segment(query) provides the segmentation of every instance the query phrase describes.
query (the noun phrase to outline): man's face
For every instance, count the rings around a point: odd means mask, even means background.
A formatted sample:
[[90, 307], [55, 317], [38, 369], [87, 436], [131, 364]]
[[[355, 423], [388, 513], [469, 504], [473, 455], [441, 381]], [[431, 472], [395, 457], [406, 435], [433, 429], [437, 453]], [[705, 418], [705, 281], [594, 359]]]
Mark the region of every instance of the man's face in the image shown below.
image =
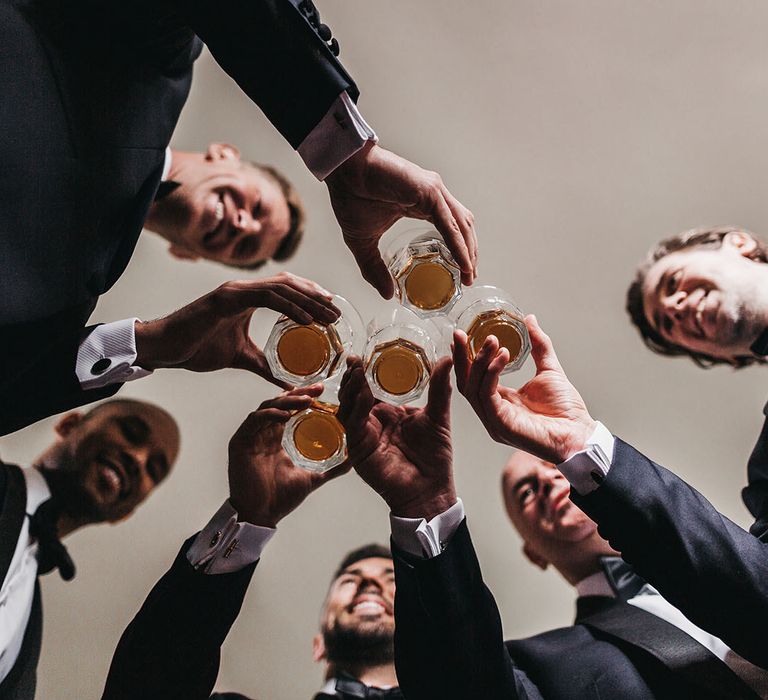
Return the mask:
[[515, 527], [525, 542], [541, 555], [557, 550], [567, 551], [573, 548], [573, 544], [595, 535], [597, 525], [569, 500], [570, 484], [553, 465], [522, 452], [517, 452], [509, 461], [505, 470], [503, 484], [503, 493], [506, 509]]
[[289, 207], [280, 186], [268, 175], [248, 163], [242, 162], [235, 148], [214, 143], [204, 157], [185, 161], [184, 166], [174, 177], [181, 185], [155, 205], [161, 213], [163, 225], [161, 233], [172, 243], [171, 252], [179, 257], [194, 259], [200, 257], [231, 265], [242, 266], [270, 259], [289, 231], [291, 220]]
[[[118, 405], [105, 407], [94, 415], [63, 429], [59, 465], [67, 486], [66, 498], [75, 502], [63, 504], [67, 509], [97, 522], [115, 522], [128, 516], [168, 474], [179, 450], [179, 436], [175, 423], [166, 414], [148, 406], [139, 412]], [[66, 425], [67, 417], [60, 425]]]
[[[392, 653], [392, 644], [394, 636], [394, 607], [395, 583], [393, 563], [391, 559], [375, 557], [358, 561], [351, 565], [332, 583], [325, 604], [321, 621], [321, 631], [325, 640], [325, 649], [328, 660], [337, 662], [354, 658], [370, 661], [383, 660]], [[383, 656], [383, 659], [365, 659], [367, 653]]]
[[647, 321], [667, 342], [691, 351], [726, 360], [751, 355], [750, 346], [765, 327], [766, 315], [758, 289], [761, 279], [761, 267], [766, 264], [750, 260], [744, 253], [752, 250], [751, 245], [744, 249], [742, 235], [728, 234], [719, 249], [693, 248], [669, 254], [656, 262], [647, 273], [643, 286], [643, 308]]

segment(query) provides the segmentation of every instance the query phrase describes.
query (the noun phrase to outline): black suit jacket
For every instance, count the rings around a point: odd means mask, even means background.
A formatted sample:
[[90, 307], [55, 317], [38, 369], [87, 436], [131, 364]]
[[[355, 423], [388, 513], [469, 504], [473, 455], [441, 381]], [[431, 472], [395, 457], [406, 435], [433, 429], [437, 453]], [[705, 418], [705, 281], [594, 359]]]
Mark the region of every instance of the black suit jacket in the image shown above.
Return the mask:
[[219, 670], [220, 649], [239, 612], [256, 564], [229, 574], [207, 575], [194, 569], [187, 560], [186, 553], [192, 542], [193, 537], [185, 543], [169, 571], [156, 584], [139, 611], [123, 633], [113, 657], [102, 700], [135, 700], [139, 698], [156, 698], [186, 700], [207, 700], [211, 695]]
[[85, 326], [99, 296], [112, 286], [127, 265], [160, 180], [164, 155], [190, 87], [193, 64], [205, 41], [216, 59], [296, 148], [344, 89], [357, 97], [356, 87], [311, 23], [318, 24], [310, 2], [291, 0], [0, 0], [0, 163], [0, 354], [0, 435], [15, 430], [38, 419], [114, 393], [118, 387], [82, 393], [76, 377], [74, 360]]
[[721, 514], [698, 492], [672, 473], [650, 460], [626, 443], [617, 438], [612, 465], [604, 482], [588, 496], [580, 496], [571, 490], [571, 499], [596, 522], [600, 533], [642, 577], [658, 589], [667, 600], [681, 610], [695, 624], [720, 638], [736, 652], [763, 668], [768, 668], [768, 648], [764, 642], [768, 626], [768, 552], [764, 534], [758, 539]]
[[748, 485], [742, 490], [742, 498], [750, 513], [755, 517], [755, 521], [750, 529], [751, 533], [762, 540], [767, 541], [768, 529], [768, 403], [763, 407], [763, 414], [767, 416], [748, 463]]
[[[0, 586], [4, 582], [10, 566], [24, 519], [26, 504], [26, 483], [20, 469], [16, 466], [0, 462]], [[42, 633], [42, 611], [39, 584], [36, 584], [32, 607], [20, 651], [14, 666], [6, 677], [0, 683], [0, 699], [5, 700], [28, 700], [34, 696], [36, 684], [36, 670], [40, 653]]]
[[[396, 580], [396, 660], [398, 680], [406, 698], [417, 700], [511, 700], [636, 699], [658, 698], [755, 697], [723, 666], [730, 690], [710, 693], [707, 688], [692, 688], [687, 678], [672, 671], [646, 648], [659, 649], [698, 646], [689, 636], [649, 613], [609, 598], [580, 598], [576, 624], [525, 639], [503, 643], [500, 617], [492, 595], [484, 583], [465, 521], [439, 556], [431, 559], [415, 559], [394, 547]], [[597, 614], [610, 614], [618, 622], [619, 634], [608, 633], [597, 624]], [[633, 626], [649, 627], [655, 635], [648, 646], [634, 640]], [[744, 695], [729, 695], [733, 688]]]

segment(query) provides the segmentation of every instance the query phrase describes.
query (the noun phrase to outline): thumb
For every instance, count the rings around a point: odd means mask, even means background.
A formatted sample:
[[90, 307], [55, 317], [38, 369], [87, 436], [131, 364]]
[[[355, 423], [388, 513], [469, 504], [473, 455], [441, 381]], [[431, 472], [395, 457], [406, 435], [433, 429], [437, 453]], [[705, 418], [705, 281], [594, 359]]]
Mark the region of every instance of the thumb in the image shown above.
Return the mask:
[[391, 275], [382, 258], [377, 244], [377, 240], [345, 238], [346, 243], [352, 253], [365, 280], [375, 288], [384, 299], [391, 299], [394, 293], [394, 285]]
[[450, 425], [450, 406], [452, 390], [450, 377], [453, 360], [449, 357], [442, 357], [434, 368], [430, 381], [426, 411], [431, 420], [440, 425]]
[[528, 315], [525, 319], [525, 323], [530, 335], [531, 343], [531, 353], [537, 368], [537, 373], [547, 370], [563, 371], [556, 354], [551, 340], [548, 335], [544, 333], [534, 315]]
[[233, 367], [251, 372], [262, 377], [271, 383], [283, 389], [293, 389], [292, 385], [274, 377], [263, 353], [250, 339], [248, 343], [241, 351], [233, 364]]

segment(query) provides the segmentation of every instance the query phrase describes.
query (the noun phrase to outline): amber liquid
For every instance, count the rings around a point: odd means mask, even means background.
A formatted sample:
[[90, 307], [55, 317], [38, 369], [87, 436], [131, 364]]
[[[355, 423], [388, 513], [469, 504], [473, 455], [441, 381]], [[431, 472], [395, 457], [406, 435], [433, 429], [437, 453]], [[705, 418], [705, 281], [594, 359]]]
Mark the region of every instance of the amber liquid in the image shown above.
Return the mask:
[[519, 331], [512, 322], [512, 317], [504, 310], [492, 310], [478, 315], [471, 324], [467, 332], [469, 343], [470, 354], [472, 358], [477, 354], [488, 336], [493, 335], [497, 338], [501, 347], [507, 348], [510, 358], [509, 362], [515, 361], [523, 347], [523, 339]]
[[334, 408], [326, 407], [321, 404], [309, 409], [305, 415], [300, 418], [294, 429], [293, 439], [297, 449], [307, 459], [320, 462], [331, 458], [343, 447], [344, 429], [336, 417]]
[[387, 393], [398, 396], [407, 394], [416, 388], [425, 376], [430, 373], [430, 364], [423, 350], [415, 344], [403, 339], [398, 339], [376, 347], [372, 354], [374, 364], [372, 372], [375, 381]]
[[298, 325], [289, 327], [279, 338], [276, 349], [278, 360], [285, 369], [292, 374], [299, 376], [308, 376], [320, 371], [330, 362], [337, 358], [341, 351], [341, 345], [336, 332], [332, 326], [324, 327], [314, 323], [306, 326]]
[[454, 279], [448, 270], [438, 263], [431, 260], [434, 256], [429, 256], [424, 260], [417, 257], [406, 267], [401, 276], [405, 277], [404, 284], [405, 293], [410, 303], [420, 309], [432, 311], [439, 309], [446, 305], [454, 295], [455, 289]]

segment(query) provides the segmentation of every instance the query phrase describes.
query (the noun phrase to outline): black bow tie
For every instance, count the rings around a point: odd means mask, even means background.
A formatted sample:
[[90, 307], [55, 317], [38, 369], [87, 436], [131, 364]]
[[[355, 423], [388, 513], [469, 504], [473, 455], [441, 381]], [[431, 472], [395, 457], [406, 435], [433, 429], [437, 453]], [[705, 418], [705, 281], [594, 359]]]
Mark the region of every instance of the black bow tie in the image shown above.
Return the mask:
[[646, 585], [646, 581], [636, 574], [630, 565], [619, 557], [601, 557], [601, 565], [611, 587], [614, 592], [619, 599], [625, 602], [636, 595]]
[[315, 696], [315, 700], [339, 700], [340, 698], [344, 700], [354, 700], [366, 698], [396, 700], [403, 700], [403, 696], [399, 688], [384, 689], [367, 686], [356, 679], [346, 675], [340, 675], [336, 680], [336, 695], [330, 695], [322, 693]]
[[57, 531], [58, 511], [51, 498], [40, 505], [37, 510], [30, 518], [29, 532], [38, 542], [38, 574], [45, 574], [57, 567], [63, 580], [68, 581], [75, 577], [75, 566], [66, 548], [59, 539]]

